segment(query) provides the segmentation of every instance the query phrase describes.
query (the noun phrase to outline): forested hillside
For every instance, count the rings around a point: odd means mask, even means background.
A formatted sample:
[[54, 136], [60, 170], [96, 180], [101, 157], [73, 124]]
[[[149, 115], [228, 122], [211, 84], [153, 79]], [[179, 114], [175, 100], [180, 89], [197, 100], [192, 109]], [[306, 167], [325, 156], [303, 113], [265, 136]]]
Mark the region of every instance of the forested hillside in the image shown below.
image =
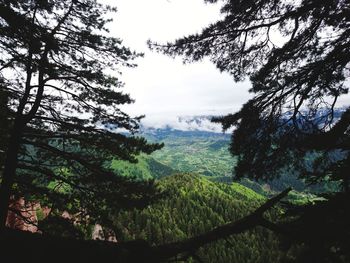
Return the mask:
[[157, 160], [151, 156], [145, 155], [141, 155], [137, 157], [138, 162], [135, 164], [119, 160], [115, 160], [115, 159], [110, 162], [110, 167], [117, 173], [123, 176], [136, 178], [139, 180], [146, 180], [155, 179], [174, 174], [176, 171], [171, 167]]
[[[242, 218], [264, 201], [264, 197], [245, 187], [236, 183], [229, 185], [210, 181], [204, 177], [193, 174], [177, 174], [172, 176], [163, 178], [159, 181], [160, 187], [166, 191], [166, 197], [158, 202], [142, 210], [134, 210], [130, 212], [122, 212], [115, 219], [114, 224], [118, 231], [117, 236], [118, 240], [123, 241], [138, 239], [144, 239], [153, 244], [162, 244], [180, 240], [203, 233], [219, 225]], [[258, 228], [237, 236], [208, 245], [199, 251], [198, 255], [205, 262], [238, 262], [242, 263], [249, 262], [277, 262], [282, 255], [279, 251], [276, 237], [265, 229]], [[278, 214], [278, 210], [274, 210], [275, 216]]]

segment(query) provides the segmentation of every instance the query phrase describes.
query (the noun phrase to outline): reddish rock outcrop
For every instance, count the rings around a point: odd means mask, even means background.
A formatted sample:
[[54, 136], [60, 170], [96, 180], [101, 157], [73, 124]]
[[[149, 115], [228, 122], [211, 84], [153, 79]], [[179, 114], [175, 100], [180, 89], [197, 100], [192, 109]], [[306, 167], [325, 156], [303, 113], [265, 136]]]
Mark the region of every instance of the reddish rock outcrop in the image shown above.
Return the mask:
[[95, 224], [92, 234], [92, 239], [95, 240], [101, 240], [113, 242], [117, 242], [117, 239], [115, 233], [111, 230], [107, 229], [103, 229], [103, 228], [101, 225], [97, 224]]
[[[10, 202], [8, 215], [7, 216], [6, 226], [10, 228], [24, 231], [28, 231], [33, 233], [40, 232], [37, 227], [38, 221], [37, 211], [40, 210], [42, 211], [44, 218], [48, 216], [51, 211], [51, 209], [47, 207], [41, 207], [39, 202], [26, 202], [24, 198], [22, 197], [16, 199], [12, 198]], [[100, 224], [96, 224], [93, 230], [92, 237], [90, 237], [94, 240], [103, 240], [113, 242], [118, 242], [115, 234], [112, 230], [104, 229]], [[66, 211], [62, 212], [62, 217], [68, 219], [72, 219], [74, 222], [74, 224], [79, 224], [79, 216], [70, 214]]]
[[26, 202], [23, 197], [16, 199], [11, 199], [9, 207], [9, 211], [7, 217], [6, 225], [11, 228], [20, 230], [25, 231], [33, 232], [34, 233], [38, 231], [37, 225], [38, 221], [37, 214], [37, 210], [41, 208], [39, 203]]

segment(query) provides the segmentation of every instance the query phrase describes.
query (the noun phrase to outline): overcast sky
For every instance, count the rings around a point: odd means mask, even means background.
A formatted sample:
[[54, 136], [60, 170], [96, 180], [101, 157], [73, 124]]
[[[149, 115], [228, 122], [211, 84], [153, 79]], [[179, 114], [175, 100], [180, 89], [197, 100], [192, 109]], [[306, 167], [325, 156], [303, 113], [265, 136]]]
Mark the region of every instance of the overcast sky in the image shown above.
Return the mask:
[[[137, 60], [138, 68], [124, 69], [121, 79], [125, 82], [125, 92], [129, 93], [136, 101], [133, 105], [123, 108], [126, 112], [135, 115], [146, 114], [145, 124], [157, 126], [161, 124], [174, 122], [177, 116], [208, 115], [220, 115], [237, 111], [252, 95], [247, 92], [251, 85], [248, 81], [241, 83], [234, 83], [233, 78], [226, 73], [220, 73], [211, 62], [205, 61], [184, 65], [180, 57], [175, 59], [158, 53], [152, 52], [147, 48], [146, 41], [150, 39], [157, 42], [165, 43], [189, 34], [201, 31], [203, 27], [217, 20], [220, 15], [219, 11], [220, 7], [212, 4], [205, 4], [203, 0], [100, 0], [104, 3], [109, 3], [118, 7], [118, 11], [114, 17], [114, 21], [110, 24], [111, 32], [114, 36], [121, 38], [125, 45], [137, 51], [145, 53], [144, 57]], [[338, 101], [338, 106], [348, 105], [350, 95], [341, 97]], [[276, 40], [280, 36], [276, 35]]]
[[132, 114], [146, 114], [146, 122], [150, 123], [173, 119], [176, 116], [191, 115], [222, 114], [238, 110], [242, 104], [250, 97], [248, 93], [249, 83], [234, 83], [232, 77], [225, 73], [220, 73], [213, 64], [208, 61], [186, 65], [182, 63], [181, 58], [174, 59], [161, 54], [149, 51], [145, 42], [149, 39], [159, 42], [170, 41], [185, 35], [199, 31], [211, 22], [216, 21], [219, 16], [219, 7], [211, 4], [206, 6], [203, 0], [115, 0], [110, 2], [117, 6], [118, 11], [111, 26], [112, 34], [122, 39], [125, 45], [145, 54], [143, 58], [137, 60], [138, 68], [124, 69], [121, 79], [125, 82], [125, 91], [130, 94], [137, 101], [132, 106], [128, 106], [125, 110]]

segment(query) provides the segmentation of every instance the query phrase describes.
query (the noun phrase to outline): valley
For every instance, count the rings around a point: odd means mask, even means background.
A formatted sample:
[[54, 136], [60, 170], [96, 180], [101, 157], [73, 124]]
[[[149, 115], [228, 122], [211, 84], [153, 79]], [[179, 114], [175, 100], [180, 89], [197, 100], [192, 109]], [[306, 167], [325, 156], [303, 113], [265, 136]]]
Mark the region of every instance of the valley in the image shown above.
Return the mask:
[[[289, 178], [287, 174], [269, 183], [260, 183], [245, 179], [238, 182], [233, 182], [233, 168], [236, 162], [229, 152], [230, 136], [226, 134], [203, 131], [184, 131], [167, 128], [169, 129], [158, 129], [144, 130], [142, 135], [152, 142], [160, 142], [166, 144], [163, 148], [150, 155], [140, 155], [136, 164], [113, 160], [110, 167], [119, 174], [141, 180], [155, 180], [157, 185], [164, 192], [164, 196], [154, 203], [143, 209], [135, 209], [118, 213], [114, 218], [114, 228], [118, 240], [123, 241], [142, 239], [154, 245], [178, 241], [203, 233], [218, 226], [242, 218], [256, 208], [270, 196], [277, 193], [283, 187], [287, 188], [291, 184], [298, 187], [298, 191], [292, 191], [289, 200], [295, 203], [303, 204], [315, 198], [308, 190], [304, 183], [294, 177]], [[263, 228], [256, 228], [243, 234], [235, 235], [231, 238], [211, 244], [198, 251], [198, 257], [205, 262], [255, 262], [279, 262], [282, 257], [289, 258], [278, 248], [279, 244], [278, 237], [271, 232]], [[282, 212], [281, 208], [277, 208], [270, 211], [267, 216], [271, 218], [277, 218]], [[190, 256], [185, 262], [196, 262]]]
[[[124, 176], [132, 177], [143, 180], [157, 179], [177, 173], [191, 173], [203, 176], [212, 181], [230, 183], [234, 182], [234, 168], [237, 161], [235, 157], [231, 156], [228, 149], [230, 145], [230, 134], [211, 131], [203, 131], [199, 121], [197, 121], [198, 126], [196, 130], [179, 130], [169, 127], [158, 129], [143, 129], [141, 135], [151, 142], [164, 143], [164, 147], [150, 155], [139, 155], [137, 164], [133, 164], [123, 161], [113, 160], [110, 167], [116, 172]], [[289, 187], [293, 187], [293, 200], [299, 203], [303, 203], [314, 197], [313, 193], [320, 192], [325, 192], [336, 189], [335, 184], [329, 183], [317, 184], [309, 187], [306, 182], [301, 179], [298, 179], [296, 174], [286, 171], [280, 177], [270, 181], [258, 182], [245, 178], [237, 182], [267, 197], [277, 193]]]

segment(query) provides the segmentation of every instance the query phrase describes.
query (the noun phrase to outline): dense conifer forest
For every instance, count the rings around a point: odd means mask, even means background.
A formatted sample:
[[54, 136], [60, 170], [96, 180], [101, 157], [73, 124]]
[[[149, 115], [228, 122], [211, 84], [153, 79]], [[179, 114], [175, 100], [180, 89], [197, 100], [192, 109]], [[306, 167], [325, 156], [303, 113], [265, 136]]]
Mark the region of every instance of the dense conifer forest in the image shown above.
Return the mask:
[[[206, 178], [195, 174], [176, 174], [159, 180], [160, 187], [166, 190], [166, 197], [160, 201], [142, 210], [136, 210], [120, 213], [115, 219], [115, 226], [118, 231], [117, 236], [124, 241], [138, 239], [144, 239], [153, 244], [162, 244], [182, 240], [205, 232], [215, 227], [241, 218], [247, 215], [261, 204], [266, 198], [237, 183], [231, 185], [212, 182]], [[278, 262], [283, 253], [278, 250], [278, 237], [261, 227], [253, 230], [204, 247], [198, 251], [198, 257], [205, 262]], [[276, 216], [283, 211], [271, 211], [271, 217]], [[187, 262], [196, 262], [193, 258]]]

